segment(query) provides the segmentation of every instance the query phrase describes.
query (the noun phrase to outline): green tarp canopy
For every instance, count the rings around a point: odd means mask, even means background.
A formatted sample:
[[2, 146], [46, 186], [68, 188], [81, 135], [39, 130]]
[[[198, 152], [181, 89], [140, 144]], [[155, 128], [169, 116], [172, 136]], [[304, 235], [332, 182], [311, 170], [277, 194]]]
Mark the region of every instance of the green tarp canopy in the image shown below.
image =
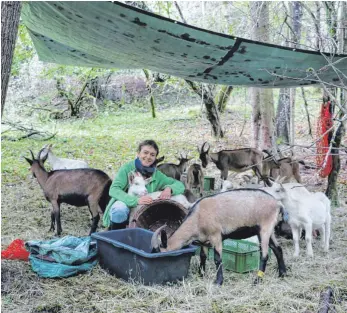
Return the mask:
[[257, 42], [206, 30], [185, 24], [117, 2], [29, 2], [23, 2], [22, 18], [28, 29], [41, 61], [77, 66], [113, 68], [140, 69], [144, 68], [198, 82], [228, 85], [238, 85], [258, 87], [293, 87], [316, 84], [320, 81], [336, 86], [347, 85], [347, 55], [331, 55], [313, 51], [295, 49]]

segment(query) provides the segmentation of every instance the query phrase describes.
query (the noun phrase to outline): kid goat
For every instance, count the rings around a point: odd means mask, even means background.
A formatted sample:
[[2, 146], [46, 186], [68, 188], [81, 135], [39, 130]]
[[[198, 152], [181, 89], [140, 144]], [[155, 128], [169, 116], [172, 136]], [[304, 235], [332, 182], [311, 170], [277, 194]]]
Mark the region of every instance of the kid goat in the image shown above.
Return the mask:
[[258, 276], [256, 282], [263, 277], [265, 271], [268, 258], [268, 245], [273, 250], [278, 262], [279, 272], [280, 277], [286, 274], [286, 270], [281, 247], [278, 244], [273, 234], [274, 230], [280, 210], [280, 205], [276, 199], [269, 194], [261, 190], [251, 189], [240, 189], [225, 192], [202, 198], [196, 202], [187, 217], [178, 229], [177, 229], [168, 240], [166, 233], [163, 229], [165, 225], [156, 230], [153, 235], [151, 243], [153, 252], [162, 252], [180, 249], [194, 241], [198, 242], [202, 245], [200, 257], [200, 272], [205, 270], [206, 256], [206, 246], [211, 245], [214, 249], [214, 258], [217, 270], [216, 284], [223, 284], [222, 259], [222, 241], [227, 238], [236, 239], [243, 239], [257, 235], [260, 243], [261, 257], [259, 267]]
[[59, 158], [54, 155], [51, 148], [52, 148], [52, 144], [48, 144], [50, 145], [46, 145], [39, 151], [37, 159], [43, 162], [43, 163], [47, 160], [50, 165], [51, 165], [53, 170], [68, 169], [89, 168], [88, 164], [84, 161], [80, 160], [76, 160], [64, 158]]
[[194, 163], [188, 168], [187, 175], [186, 188], [190, 190], [192, 190], [192, 188], [199, 188], [200, 196], [204, 195], [203, 194], [204, 176], [202, 168], [199, 164]]
[[[147, 195], [147, 194], [154, 200], [158, 199], [161, 193], [160, 191], [151, 193], [148, 194], [148, 192], [146, 188], [146, 184], [148, 183], [151, 178], [147, 179], [145, 179], [140, 173], [134, 172], [136, 173], [130, 173], [129, 176], [129, 185], [128, 194], [139, 197], [142, 196]], [[177, 202], [181, 204], [186, 208], [189, 209], [192, 205], [192, 203], [188, 202], [187, 198], [183, 195], [175, 195], [169, 199]]]
[[111, 184], [111, 180], [108, 175], [100, 170], [94, 169], [81, 169], [63, 170], [47, 172], [40, 161], [34, 158], [32, 151], [30, 149], [32, 159], [25, 158], [27, 162], [31, 165], [30, 169], [34, 176], [37, 180], [44, 193], [45, 199], [52, 204], [51, 221], [50, 231], [55, 231], [55, 222], [57, 225], [57, 235], [61, 234], [62, 230], [60, 218], [60, 204], [65, 203], [79, 207], [88, 205], [92, 218], [92, 224], [90, 233], [95, 232], [100, 218], [99, 213], [104, 211], [109, 199], [108, 193]]
[[312, 229], [319, 229], [321, 233], [321, 244], [325, 252], [328, 252], [329, 248], [331, 216], [330, 213], [330, 200], [321, 192], [306, 194], [305, 197], [293, 197], [294, 193], [290, 191], [282, 185], [280, 179], [279, 183], [275, 181], [271, 187], [266, 189], [274, 195], [274, 197], [282, 202], [288, 212], [289, 218], [288, 222], [292, 230], [295, 251], [294, 252], [295, 257], [299, 256], [299, 240], [301, 231], [301, 227], [305, 229], [305, 237], [307, 248], [307, 256], [313, 256], [312, 243]]

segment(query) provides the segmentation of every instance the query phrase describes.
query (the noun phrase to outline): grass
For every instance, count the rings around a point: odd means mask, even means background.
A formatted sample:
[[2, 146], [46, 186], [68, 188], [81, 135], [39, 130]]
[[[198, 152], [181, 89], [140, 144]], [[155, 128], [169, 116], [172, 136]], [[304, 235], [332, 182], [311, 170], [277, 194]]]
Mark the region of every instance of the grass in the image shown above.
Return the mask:
[[[331, 249], [328, 255], [322, 253], [318, 242], [314, 242], [314, 259], [305, 256], [305, 242], [301, 242], [301, 256], [294, 260], [292, 242], [280, 238], [289, 275], [283, 279], [277, 278], [277, 267], [274, 256], [269, 262], [264, 282], [258, 286], [251, 286], [255, 273], [239, 274], [224, 270], [225, 279], [223, 287], [216, 287], [213, 283], [216, 273], [213, 262], [208, 260], [206, 277], [200, 278], [197, 274], [198, 258], [193, 256], [188, 276], [184, 281], [164, 286], [144, 286], [138, 283], [128, 283], [110, 275], [98, 265], [91, 272], [64, 279], [40, 279], [31, 269], [28, 263], [19, 261], [1, 260], [2, 302], [1, 307], [4, 312], [56, 313], [147, 312], [181, 313], [186, 312], [230, 312], [234, 313], [277, 312], [282, 313], [317, 312], [320, 293], [330, 286], [334, 289], [334, 305], [337, 313], [347, 312], [347, 263], [344, 258], [347, 247], [347, 220], [346, 207], [333, 209]], [[249, 120], [244, 123], [243, 117], [248, 111], [239, 112], [233, 107], [222, 117], [226, 130], [226, 138], [218, 140], [212, 138], [209, 123], [200, 117], [199, 107], [179, 108], [158, 111], [158, 118], [152, 119], [149, 113], [123, 111], [90, 119], [67, 120], [42, 124], [43, 129], [51, 130], [56, 128], [58, 134], [48, 143], [54, 143], [53, 151], [59, 156], [86, 160], [91, 166], [105, 171], [112, 178], [123, 163], [134, 158], [138, 144], [142, 139], [152, 138], [158, 141], [161, 155], [165, 155], [167, 161], [175, 161], [175, 155], [184, 150], [197, 159], [197, 146], [208, 140], [215, 149], [249, 146], [250, 130]], [[30, 157], [29, 148], [36, 154], [47, 142], [27, 139], [17, 142], [3, 140], [2, 145], [2, 250], [15, 239], [32, 240], [52, 239], [55, 235], [48, 231], [50, 224], [50, 204], [46, 201], [36, 180], [28, 171], [28, 165], [22, 156]], [[87, 208], [63, 205], [62, 212], [63, 235], [84, 236], [89, 232], [90, 215]], [[310, 182], [308, 187], [312, 190], [324, 190], [326, 182], [316, 177], [313, 181], [314, 171], [302, 172], [304, 182]], [[342, 201], [346, 200], [346, 187], [342, 184], [345, 173], [342, 168], [339, 188]], [[219, 177], [219, 172], [211, 165], [206, 171], [206, 175]], [[298, 133], [300, 142], [309, 142], [310, 138], [304, 132]], [[306, 130], [304, 122], [297, 123], [302, 129]]]

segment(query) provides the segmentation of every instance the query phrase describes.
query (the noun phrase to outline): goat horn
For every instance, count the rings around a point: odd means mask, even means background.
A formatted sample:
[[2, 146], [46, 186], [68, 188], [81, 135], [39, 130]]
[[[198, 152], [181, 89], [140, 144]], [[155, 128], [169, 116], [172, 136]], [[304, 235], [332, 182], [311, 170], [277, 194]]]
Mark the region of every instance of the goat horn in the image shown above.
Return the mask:
[[32, 150], [29, 149], [30, 152], [32, 157], [32, 160], [35, 160], [35, 158], [33, 154]]
[[159, 248], [160, 245], [159, 240], [159, 235], [162, 230], [163, 229], [167, 226], [165, 223], [164, 225], [160, 227], [156, 230], [152, 236], [151, 243], [151, 248]]

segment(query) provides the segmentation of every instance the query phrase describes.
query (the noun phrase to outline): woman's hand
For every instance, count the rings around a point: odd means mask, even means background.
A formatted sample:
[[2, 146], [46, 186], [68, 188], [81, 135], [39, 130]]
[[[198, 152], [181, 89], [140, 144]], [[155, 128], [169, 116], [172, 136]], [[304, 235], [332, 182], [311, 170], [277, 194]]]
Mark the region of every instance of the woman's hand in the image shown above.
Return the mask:
[[140, 197], [138, 201], [138, 204], [141, 205], [149, 204], [153, 202], [153, 200], [150, 196], [146, 195], [141, 197]]
[[166, 199], [170, 199], [171, 197], [171, 189], [170, 187], [166, 187], [162, 192], [159, 197], [159, 199], [163, 199], [162, 200]]

